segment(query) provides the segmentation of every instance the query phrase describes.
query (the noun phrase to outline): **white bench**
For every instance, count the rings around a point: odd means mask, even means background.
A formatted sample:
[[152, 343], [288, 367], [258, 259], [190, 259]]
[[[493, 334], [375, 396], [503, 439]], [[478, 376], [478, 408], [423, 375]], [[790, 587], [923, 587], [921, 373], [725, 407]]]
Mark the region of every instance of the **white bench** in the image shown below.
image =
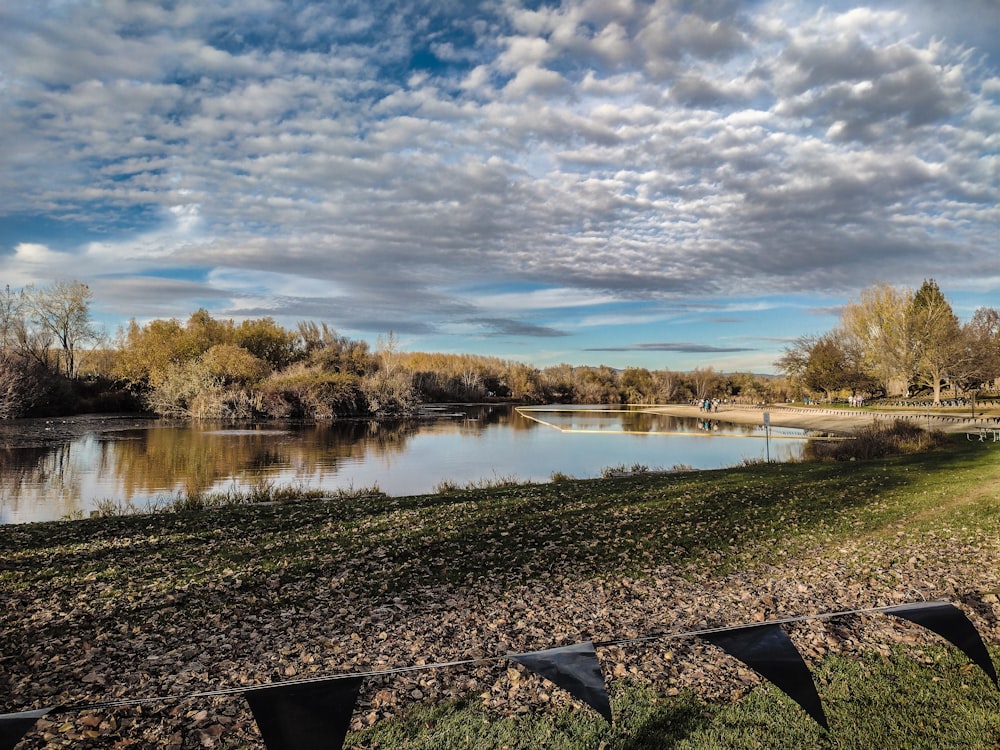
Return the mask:
[[967, 439], [971, 441], [974, 437], [978, 435], [978, 440], [982, 442], [987, 441], [988, 436], [992, 436], [992, 442], [1000, 442], [1000, 427], [995, 428], [981, 427], [978, 433], [966, 433]]

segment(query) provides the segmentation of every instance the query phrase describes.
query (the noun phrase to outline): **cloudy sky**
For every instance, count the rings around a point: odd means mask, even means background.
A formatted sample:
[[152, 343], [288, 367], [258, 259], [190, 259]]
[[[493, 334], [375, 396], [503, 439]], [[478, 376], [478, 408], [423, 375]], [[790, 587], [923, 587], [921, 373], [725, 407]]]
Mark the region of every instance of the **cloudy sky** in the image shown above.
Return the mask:
[[991, 0], [810, 3], [721, 0], [566, 0], [555, 2], [428, 0], [0, 0], [0, 281], [13, 287], [77, 279], [93, 287], [93, 314], [111, 330], [128, 318], [186, 317], [200, 306], [223, 318], [270, 317], [290, 327], [300, 320], [324, 321], [350, 336], [371, 340], [392, 329], [406, 350], [485, 353], [529, 362], [767, 371], [790, 339], [831, 329], [840, 306], [876, 281], [914, 287], [933, 276], [964, 320], [980, 305], [1000, 306], [1000, 1]]

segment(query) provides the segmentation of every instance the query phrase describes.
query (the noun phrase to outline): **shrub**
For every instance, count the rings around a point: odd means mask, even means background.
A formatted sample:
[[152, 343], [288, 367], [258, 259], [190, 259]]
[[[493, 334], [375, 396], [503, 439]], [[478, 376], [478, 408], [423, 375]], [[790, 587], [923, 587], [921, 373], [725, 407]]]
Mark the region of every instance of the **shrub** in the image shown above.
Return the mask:
[[646, 474], [651, 471], [649, 466], [637, 463], [630, 466], [623, 464], [606, 467], [601, 471], [602, 478], [610, 478], [625, 475]]
[[373, 415], [381, 417], [389, 417], [406, 416], [414, 413], [419, 409], [420, 401], [417, 392], [413, 387], [411, 378], [407, 373], [400, 371], [390, 374], [384, 370], [380, 370], [363, 378], [360, 386], [369, 412]]
[[331, 419], [337, 416], [362, 413], [364, 398], [361, 391], [360, 380], [357, 376], [344, 372], [331, 372], [317, 366], [300, 363], [276, 374], [262, 384], [261, 408], [266, 410], [271, 416], [319, 419]]
[[143, 404], [136, 394], [125, 388], [120, 387], [111, 379], [99, 375], [73, 381], [73, 385], [78, 411], [82, 413], [100, 413], [137, 412], [143, 410]]
[[251, 384], [261, 380], [269, 374], [270, 368], [267, 362], [241, 347], [231, 344], [221, 344], [211, 347], [202, 357], [202, 362], [211, 375], [226, 383]]
[[75, 411], [76, 400], [68, 380], [40, 363], [16, 352], [2, 351], [0, 355], [0, 419], [12, 419], [24, 417], [71, 413]]
[[941, 431], [927, 431], [917, 425], [905, 420], [898, 419], [889, 424], [877, 420], [857, 430], [847, 439], [834, 442], [812, 441], [807, 448], [808, 458], [823, 460], [835, 460], [839, 461], [872, 459], [895, 455], [916, 453], [940, 446], [947, 440]]
[[162, 416], [175, 417], [216, 417], [221, 415], [218, 403], [222, 390], [220, 381], [212, 375], [208, 367], [199, 360], [190, 360], [177, 364], [171, 364], [165, 369], [159, 382], [149, 390], [145, 397], [148, 409]]

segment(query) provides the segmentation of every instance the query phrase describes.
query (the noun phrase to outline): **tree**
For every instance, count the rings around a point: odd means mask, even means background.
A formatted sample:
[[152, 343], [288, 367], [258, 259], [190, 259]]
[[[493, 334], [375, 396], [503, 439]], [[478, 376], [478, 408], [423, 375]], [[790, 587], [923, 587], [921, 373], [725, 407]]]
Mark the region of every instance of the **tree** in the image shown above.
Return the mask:
[[144, 387], [157, 387], [162, 381], [169, 367], [191, 359], [185, 349], [184, 330], [179, 321], [175, 319], [166, 320], [158, 319], [150, 321], [146, 326], [142, 327], [133, 319], [129, 324], [122, 338], [119, 355], [114, 370], [114, 375], [135, 386]]
[[95, 338], [96, 334], [90, 320], [89, 309], [92, 293], [87, 285], [77, 282], [66, 282], [58, 281], [47, 287], [40, 289], [29, 288], [28, 304], [36, 324], [42, 331], [50, 333], [62, 348], [65, 373], [70, 379], [76, 374], [76, 349], [82, 343]]
[[360, 340], [354, 340], [339, 334], [325, 323], [319, 326], [313, 321], [298, 323], [298, 332], [304, 356], [311, 362], [330, 372], [346, 372], [354, 375], [361, 376], [376, 368], [367, 342]]
[[23, 321], [23, 313], [25, 300], [23, 292], [14, 293], [7, 284], [2, 292], [0, 290], [0, 351], [14, 348], [18, 340], [17, 332], [21, 321]]
[[391, 377], [395, 372], [400, 360], [399, 351], [400, 340], [391, 329], [386, 336], [379, 335], [377, 339], [376, 352], [381, 371], [388, 377]]
[[574, 367], [566, 362], [558, 365], [545, 368], [542, 372], [542, 379], [547, 400], [562, 403], [572, 403], [575, 395], [574, 380], [575, 382]]
[[16, 350], [5, 349], [0, 351], [0, 419], [12, 419], [28, 416], [37, 405], [46, 401], [49, 394], [48, 382], [51, 378], [51, 373]]
[[909, 311], [909, 316], [913, 339], [915, 373], [918, 384], [932, 388], [935, 406], [940, 404], [940, 394], [942, 383], [952, 374], [950, 369], [961, 354], [961, 344], [960, 327], [958, 319], [934, 280], [928, 278], [913, 296]]
[[817, 336], [800, 336], [791, 344], [784, 349], [784, 353], [774, 364], [789, 380], [793, 388], [797, 388], [805, 384], [805, 374], [809, 364], [810, 354], [817, 341]]
[[270, 317], [260, 319], [243, 321], [234, 331], [235, 343], [258, 358], [267, 362], [275, 370], [283, 369], [302, 356], [299, 336], [282, 328]]
[[951, 369], [953, 381], [965, 392], [971, 394], [974, 411], [976, 397], [982, 388], [991, 386], [1000, 376], [1000, 314], [994, 308], [980, 307], [974, 314], [971, 320], [962, 327], [960, 351]]
[[27, 316], [31, 313], [28, 292], [23, 289], [15, 293], [8, 285], [0, 295], [0, 350], [17, 353], [21, 359], [30, 360], [33, 366], [39, 366], [47, 371], [51, 366], [50, 351], [54, 340], [51, 330], [41, 330], [30, 325]]
[[610, 367], [603, 365], [599, 367], [579, 367], [574, 370], [574, 392], [580, 403], [596, 404], [601, 403], [615, 404], [620, 403], [621, 397], [619, 391], [618, 377], [616, 372]]
[[225, 385], [250, 385], [258, 382], [270, 374], [271, 368], [268, 362], [258, 357], [243, 347], [232, 344], [217, 344], [207, 351], [200, 360], [212, 377], [216, 378]]
[[967, 338], [971, 345], [973, 357], [977, 363], [982, 385], [992, 384], [1000, 378], [1000, 312], [993, 308], [982, 307], [976, 310], [972, 318], [965, 328], [967, 332]]
[[200, 400], [204, 403], [206, 395], [210, 393], [216, 396], [212, 401], [219, 403], [217, 395], [222, 389], [222, 382], [211, 373], [207, 364], [199, 360], [191, 359], [178, 363], [171, 363], [159, 377], [156, 386], [149, 389], [145, 395], [147, 407], [159, 415], [171, 417], [190, 417], [223, 416], [219, 414], [207, 414], [197, 408], [196, 403]]
[[184, 345], [190, 357], [194, 358], [202, 355], [213, 346], [220, 344], [226, 344], [234, 342], [235, 334], [232, 320], [220, 321], [213, 318], [207, 310], [201, 308], [190, 316], [184, 328]]
[[652, 395], [654, 403], [667, 403], [671, 401], [677, 388], [678, 379], [675, 372], [668, 370], [657, 370], [652, 373], [654, 391]]
[[908, 314], [913, 296], [911, 291], [882, 284], [877, 284], [862, 291], [859, 301], [847, 304], [841, 313], [840, 326], [846, 336], [848, 348], [857, 353], [859, 368], [878, 380], [887, 394], [905, 392], [914, 369], [912, 339]]
[[718, 375], [711, 366], [704, 368], [695, 368], [690, 374], [690, 379], [692, 386], [692, 390], [697, 399], [702, 400], [711, 396], [719, 385], [720, 381]]
[[827, 400], [831, 399], [834, 391], [848, 387], [850, 367], [847, 354], [841, 342], [835, 334], [831, 332], [819, 337], [811, 348], [803, 376], [803, 381], [809, 389], [823, 391]]
[[619, 385], [622, 403], [635, 404], [652, 403], [655, 390], [652, 374], [645, 368], [627, 367], [619, 376]]

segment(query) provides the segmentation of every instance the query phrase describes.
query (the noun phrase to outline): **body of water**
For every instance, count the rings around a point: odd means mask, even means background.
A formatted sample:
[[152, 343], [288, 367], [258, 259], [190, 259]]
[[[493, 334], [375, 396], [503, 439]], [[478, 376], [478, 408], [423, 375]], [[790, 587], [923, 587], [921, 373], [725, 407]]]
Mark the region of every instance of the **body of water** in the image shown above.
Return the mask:
[[95, 416], [49, 420], [26, 420], [0, 424], [0, 523], [16, 523], [86, 516], [104, 499], [144, 507], [184, 493], [246, 489], [262, 482], [331, 490], [377, 486], [389, 496], [432, 493], [443, 480], [458, 484], [505, 479], [547, 481], [555, 471], [579, 478], [598, 477], [606, 467], [640, 464], [656, 470], [676, 467], [719, 468], [769, 456], [773, 461], [799, 457], [806, 441], [802, 430], [773, 430], [768, 442], [761, 427], [731, 426], [713, 419], [679, 419], [637, 409], [559, 408], [517, 410], [509, 405], [430, 408], [422, 418], [397, 423], [341, 422], [327, 424], [178, 422]]

